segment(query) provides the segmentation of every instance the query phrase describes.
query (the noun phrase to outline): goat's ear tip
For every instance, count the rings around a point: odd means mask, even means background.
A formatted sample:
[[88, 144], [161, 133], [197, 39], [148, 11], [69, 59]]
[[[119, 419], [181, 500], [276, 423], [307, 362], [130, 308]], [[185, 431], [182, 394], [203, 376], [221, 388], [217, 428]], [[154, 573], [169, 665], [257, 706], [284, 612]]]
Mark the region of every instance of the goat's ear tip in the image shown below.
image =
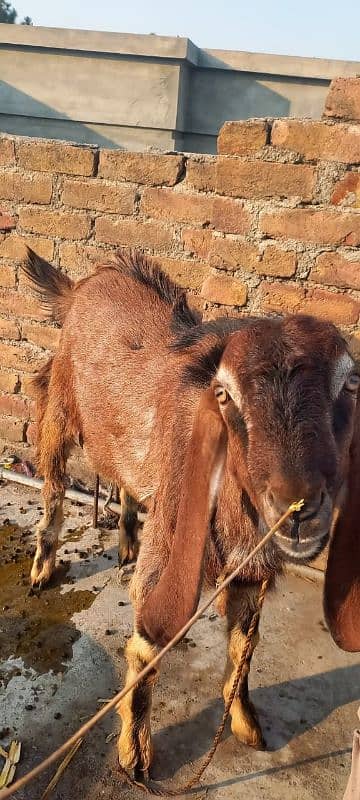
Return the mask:
[[26, 245], [26, 258], [28, 262], [34, 262], [36, 258], [37, 260], [37, 255], [35, 251], [28, 245]]

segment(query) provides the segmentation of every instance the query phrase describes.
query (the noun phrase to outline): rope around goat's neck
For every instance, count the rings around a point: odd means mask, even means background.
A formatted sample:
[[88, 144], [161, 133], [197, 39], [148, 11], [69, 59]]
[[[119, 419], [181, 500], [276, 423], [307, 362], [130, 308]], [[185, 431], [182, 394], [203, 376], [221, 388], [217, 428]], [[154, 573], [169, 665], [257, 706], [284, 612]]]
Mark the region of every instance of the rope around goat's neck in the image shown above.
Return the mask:
[[39, 764], [18, 780], [10, 787], [0, 790], [0, 800], [6, 800], [37, 777], [48, 767], [57, 761], [84, 736], [111, 710], [116, 707], [126, 694], [145, 678], [170, 650], [181, 640], [192, 626], [204, 613], [218, 596], [239, 574], [251, 560], [268, 542], [289, 516], [302, 508], [305, 501], [301, 500], [291, 504], [287, 510], [241, 563], [238, 567], [233, 570], [224, 580], [174, 637], [125, 688], [120, 691], [85, 723], [65, 742]]
[[180, 796], [184, 794], [198, 783], [211, 761], [216, 751], [223, 734], [230, 712], [232, 704], [240, 684], [242, 680], [244, 668], [249, 655], [252, 644], [254, 634], [257, 628], [265, 596], [269, 583], [269, 579], [265, 579], [262, 583], [258, 597], [257, 604], [257, 608], [252, 617], [242, 652], [241, 658], [237, 668], [231, 691], [225, 706], [221, 722], [215, 734], [212, 746], [200, 767], [193, 777], [183, 785], [175, 789], [158, 785], [150, 784], [145, 784], [132, 778], [126, 769], [119, 764], [120, 770], [129, 785], [140, 788], [144, 792], [149, 795], [161, 797], [171, 796], [172, 797]]

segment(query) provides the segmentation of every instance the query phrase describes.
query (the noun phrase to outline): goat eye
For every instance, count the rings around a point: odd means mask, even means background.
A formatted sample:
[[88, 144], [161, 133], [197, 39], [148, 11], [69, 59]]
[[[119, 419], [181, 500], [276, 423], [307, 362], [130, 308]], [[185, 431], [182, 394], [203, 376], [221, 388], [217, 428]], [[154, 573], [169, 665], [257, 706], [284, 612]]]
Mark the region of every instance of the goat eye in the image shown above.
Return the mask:
[[215, 396], [217, 399], [220, 405], [223, 405], [227, 403], [230, 398], [228, 393], [224, 387], [220, 386], [219, 386], [215, 388]]
[[350, 375], [345, 382], [344, 387], [346, 390], [353, 393], [357, 392], [358, 389], [360, 385], [360, 375], [359, 375], [355, 373], [351, 375]]

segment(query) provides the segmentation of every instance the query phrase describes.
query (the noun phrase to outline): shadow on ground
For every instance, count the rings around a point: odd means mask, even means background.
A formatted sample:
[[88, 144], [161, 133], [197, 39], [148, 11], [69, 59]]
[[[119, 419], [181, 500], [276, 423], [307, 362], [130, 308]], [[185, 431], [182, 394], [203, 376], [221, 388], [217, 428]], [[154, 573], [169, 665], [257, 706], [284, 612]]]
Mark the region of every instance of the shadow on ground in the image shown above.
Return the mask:
[[[280, 750], [296, 738], [320, 724], [336, 709], [359, 699], [360, 683], [360, 664], [329, 671], [299, 679], [256, 689], [251, 692], [251, 698], [257, 708], [267, 743], [267, 752], [273, 752]], [[171, 777], [188, 762], [190, 741], [193, 760], [203, 757], [209, 750], [217, 728], [220, 723], [223, 710], [223, 702], [218, 698], [197, 714], [186, 721], [165, 727], [154, 738], [154, 745], [157, 756], [153, 769], [153, 777], [157, 779], [166, 779]], [[329, 756], [350, 752], [351, 748], [341, 750], [315, 757], [315, 760]], [[222, 739], [232, 736], [229, 723]], [[310, 758], [298, 761], [295, 766], [314, 760]], [[281, 768], [270, 768], [269, 774]], [[167, 757], [170, 752], [171, 760]], [[268, 709], [272, 710], [271, 716]]]

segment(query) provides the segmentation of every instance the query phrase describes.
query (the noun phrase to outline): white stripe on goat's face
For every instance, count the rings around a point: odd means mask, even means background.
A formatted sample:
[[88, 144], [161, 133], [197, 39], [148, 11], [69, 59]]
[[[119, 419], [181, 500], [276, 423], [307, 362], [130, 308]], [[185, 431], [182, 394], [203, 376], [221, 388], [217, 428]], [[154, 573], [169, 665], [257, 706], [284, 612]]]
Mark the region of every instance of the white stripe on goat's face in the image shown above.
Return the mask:
[[332, 399], [336, 399], [344, 385], [345, 381], [353, 371], [355, 364], [349, 353], [345, 352], [339, 356], [337, 360], [335, 361], [331, 378], [331, 383], [330, 390]]
[[240, 412], [242, 411], [243, 402], [238, 380], [235, 374], [230, 370], [228, 366], [220, 365], [218, 372], [217, 372], [215, 380], [222, 386], [226, 389], [229, 394]]

